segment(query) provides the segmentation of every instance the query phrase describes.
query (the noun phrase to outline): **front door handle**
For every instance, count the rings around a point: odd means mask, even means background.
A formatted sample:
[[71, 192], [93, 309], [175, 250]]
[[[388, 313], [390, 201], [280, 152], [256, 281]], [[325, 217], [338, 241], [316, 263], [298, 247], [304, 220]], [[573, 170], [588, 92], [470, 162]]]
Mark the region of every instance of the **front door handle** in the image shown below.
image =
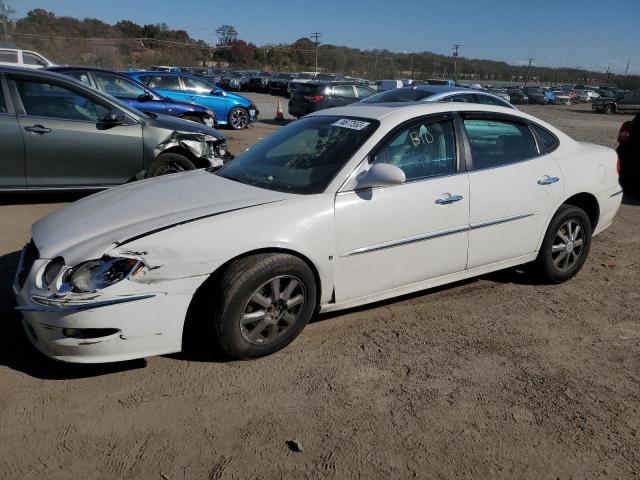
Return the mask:
[[36, 135], [42, 135], [51, 132], [51, 129], [45, 127], [41, 125], [35, 125], [31, 126], [25, 127], [25, 130], [30, 132]]
[[455, 195], [447, 194], [435, 200], [435, 203], [439, 205], [445, 205], [457, 202], [463, 199], [463, 195]]
[[546, 175], [537, 182], [540, 185], [549, 185], [557, 182], [560, 180], [559, 177], [553, 177]]

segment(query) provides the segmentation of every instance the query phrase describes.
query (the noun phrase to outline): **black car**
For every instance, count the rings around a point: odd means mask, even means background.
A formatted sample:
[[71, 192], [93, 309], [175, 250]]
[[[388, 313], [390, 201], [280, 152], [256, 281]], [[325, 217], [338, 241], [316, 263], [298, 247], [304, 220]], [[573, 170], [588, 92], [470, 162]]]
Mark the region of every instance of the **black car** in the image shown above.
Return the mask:
[[334, 107], [345, 106], [371, 96], [377, 93], [375, 90], [352, 81], [348, 82], [326, 82], [312, 81], [299, 86], [292, 92], [292, 96], [289, 102], [288, 107], [289, 114], [298, 118], [312, 112]]
[[539, 87], [532, 87], [522, 87], [522, 91], [528, 98], [528, 103], [532, 104], [536, 104], [545, 105], [548, 103], [543, 90]]
[[592, 110], [597, 112], [609, 114], [619, 112], [621, 113], [640, 112], [640, 92], [617, 92], [609, 96], [603, 96], [596, 98], [592, 101]]
[[264, 92], [268, 91], [268, 85], [273, 75], [269, 72], [261, 72], [255, 76], [248, 79], [247, 86], [247, 90], [257, 92]]
[[518, 86], [513, 88], [507, 88], [506, 90], [510, 97], [510, 103], [515, 104], [525, 104], [529, 103], [529, 98]]
[[193, 103], [185, 102], [164, 97], [149, 87], [124, 74], [94, 68], [80, 67], [50, 67], [46, 70], [64, 74], [82, 82], [98, 90], [113, 96], [135, 108], [144, 112], [173, 116], [201, 123], [210, 127], [217, 128], [217, 121], [214, 111]]
[[40, 190], [93, 190], [105, 188], [137, 179], [198, 168], [221, 166], [228, 158], [224, 135], [218, 131], [194, 122], [159, 114], [147, 114], [68, 76], [49, 71], [7, 67], [0, 67], [0, 190], [9, 191]]
[[627, 121], [623, 123], [619, 132], [618, 139], [619, 144], [617, 150], [619, 161], [619, 166], [620, 184], [626, 192], [634, 191], [635, 192], [640, 192], [640, 115], [636, 115], [632, 121]]
[[272, 76], [268, 83], [268, 87], [269, 93], [274, 94], [280, 94], [287, 95], [288, 86], [290, 81], [295, 78], [295, 74], [285, 73], [279, 73]]

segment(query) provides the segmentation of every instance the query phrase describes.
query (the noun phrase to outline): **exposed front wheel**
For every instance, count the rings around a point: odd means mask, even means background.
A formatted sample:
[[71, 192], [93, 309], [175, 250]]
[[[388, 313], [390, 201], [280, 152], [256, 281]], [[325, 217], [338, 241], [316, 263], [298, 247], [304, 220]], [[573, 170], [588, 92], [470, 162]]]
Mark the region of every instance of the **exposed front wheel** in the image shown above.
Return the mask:
[[249, 115], [247, 111], [243, 108], [239, 107], [234, 107], [229, 113], [228, 118], [228, 122], [231, 127], [236, 130], [240, 130], [246, 128], [249, 124]]
[[222, 274], [216, 287], [217, 297], [215, 301], [212, 321], [214, 340], [230, 356], [241, 359], [255, 358], [273, 353], [285, 347], [303, 330], [313, 314], [316, 306], [316, 287], [314, 275], [309, 266], [300, 258], [285, 254], [256, 254], [235, 262]]
[[148, 178], [190, 170], [194, 170], [196, 167], [190, 159], [182, 155], [175, 153], [165, 153], [158, 156], [150, 166], [147, 171], [146, 177]]
[[561, 283], [573, 277], [584, 265], [590, 249], [592, 233], [592, 228], [590, 220], [584, 211], [577, 207], [569, 205], [563, 205], [558, 211], [552, 220], [545, 235], [536, 263], [543, 280], [552, 283]]
[[202, 124], [205, 124], [204, 118], [192, 115], [185, 115], [181, 117], [181, 118], [185, 120], [191, 121]]

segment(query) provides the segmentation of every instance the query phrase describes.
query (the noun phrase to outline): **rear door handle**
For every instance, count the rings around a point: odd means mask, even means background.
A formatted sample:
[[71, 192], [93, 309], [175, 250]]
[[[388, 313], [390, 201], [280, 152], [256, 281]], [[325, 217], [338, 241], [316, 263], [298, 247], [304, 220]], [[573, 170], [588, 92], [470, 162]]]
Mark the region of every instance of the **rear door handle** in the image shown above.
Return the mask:
[[537, 182], [540, 185], [549, 185], [557, 182], [560, 180], [559, 177], [553, 177], [546, 175]]
[[25, 130], [30, 132], [36, 135], [42, 135], [51, 132], [51, 129], [45, 127], [41, 125], [35, 125], [31, 126], [25, 127]]
[[463, 195], [453, 195], [447, 194], [435, 200], [435, 203], [439, 205], [445, 205], [457, 202], [463, 199]]

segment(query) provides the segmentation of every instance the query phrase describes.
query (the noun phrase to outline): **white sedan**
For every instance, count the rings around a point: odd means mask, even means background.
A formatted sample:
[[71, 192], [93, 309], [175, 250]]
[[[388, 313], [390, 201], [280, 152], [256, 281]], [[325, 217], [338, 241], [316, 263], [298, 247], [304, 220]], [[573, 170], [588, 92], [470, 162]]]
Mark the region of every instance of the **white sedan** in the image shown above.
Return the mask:
[[621, 202], [616, 153], [610, 148], [577, 142], [545, 122], [516, 110], [486, 105], [443, 103], [353, 105], [317, 112], [280, 129], [219, 170], [199, 170], [133, 183], [90, 196], [46, 217], [33, 226], [32, 239], [23, 252], [13, 288], [28, 337], [39, 350], [54, 359], [71, 362], [109, 362], [181, 351], [186, 320], [211, 346], [237, 358], [251, 358], [273, 353], [292, 341], [316, 313], [358, 306], [530, 262], [546, 282], [560, 283], [578, 273], [588, 255], [592, 237], [610, 226]]

